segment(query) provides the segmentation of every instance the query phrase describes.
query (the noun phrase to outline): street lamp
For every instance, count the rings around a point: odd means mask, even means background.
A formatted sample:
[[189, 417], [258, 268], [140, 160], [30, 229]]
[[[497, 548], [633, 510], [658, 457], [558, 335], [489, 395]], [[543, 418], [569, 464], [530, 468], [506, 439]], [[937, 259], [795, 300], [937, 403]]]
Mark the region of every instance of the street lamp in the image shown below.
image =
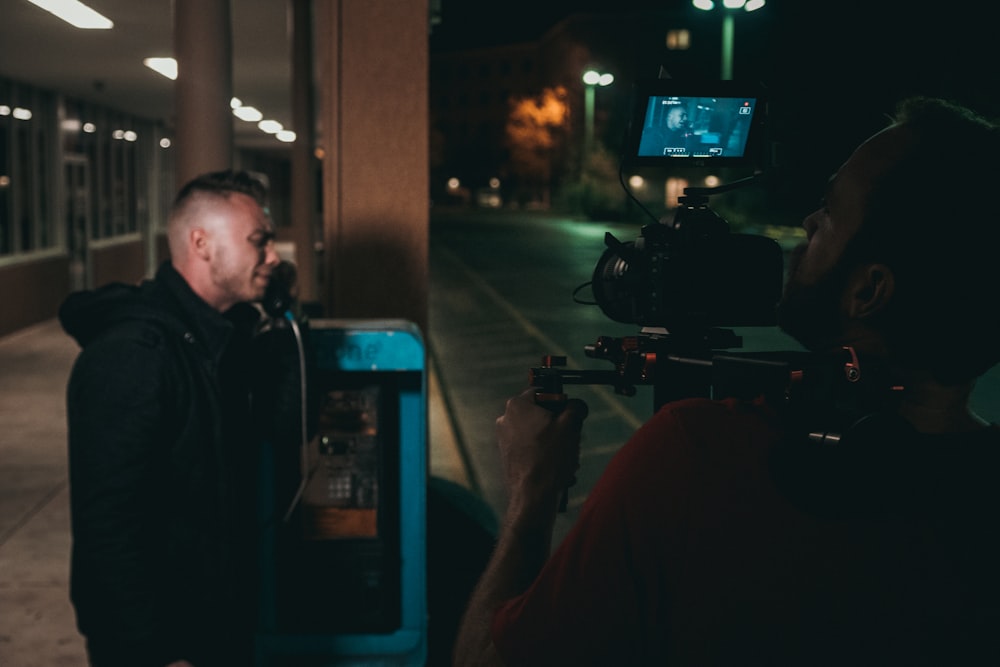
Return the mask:
[[582, 79], [585, 84], [585, 131], [584, 156], [590, 155], [593, 147], [594, 121], [595, 87], [598, 86], [604, 87], [610, 85], [614, 80], [614, 76], [609, 73], [601, 73], [594, 70], [589, 70], [583, 74]]
[[[748, 12], [754, 11], [764, 6], [766, 0], [722, 0], [723, 19], [722, 28], [722, 52], [721, 79], [726, 80], [732, 80], [734, 32], [734, 11], [741, 8]], [[707, 12], [715, 8], [714, 0], [692, 0], [693, 7]]]

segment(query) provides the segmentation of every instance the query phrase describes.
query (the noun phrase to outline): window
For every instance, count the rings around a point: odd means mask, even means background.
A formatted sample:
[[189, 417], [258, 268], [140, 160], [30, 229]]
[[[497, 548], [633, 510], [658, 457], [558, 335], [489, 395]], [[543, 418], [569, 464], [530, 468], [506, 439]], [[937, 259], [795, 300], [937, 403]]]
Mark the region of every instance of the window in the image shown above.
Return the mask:
[[[60, 99], [57, 95], [16, 82], [0, 79], [0, 259], [65, 247], [67, 234], [73, 234], [90, 241], [132, 237], [148, 228], [152, 214], [148, 189], [152, 186], [143, 175], [151, 168], [156, 129], [152, 123], [84, 102]], [[71, 159], [88, 174], [86, 193], [72, 193], [82, 208], [74, 213], [80, 223], [70, 231], [67, 224], [66, 185], [63, 162]]]
[[665, 43], [666, 47], [670, 50], [687, 50], [690, 46], [690, 34], [688, 30], [684, 29], [673, 29], [666, 32]]
[[53, 204], [55, 177], [52, 173], [55, 162], [55, 152], [50, 129], [54, 116], [55, 102], [53, 96], [27, 86], [8, 81], [0, 81], [0, 257], [30, 253], [55, 247], [59, 241], [56, 224], [56, 208]]

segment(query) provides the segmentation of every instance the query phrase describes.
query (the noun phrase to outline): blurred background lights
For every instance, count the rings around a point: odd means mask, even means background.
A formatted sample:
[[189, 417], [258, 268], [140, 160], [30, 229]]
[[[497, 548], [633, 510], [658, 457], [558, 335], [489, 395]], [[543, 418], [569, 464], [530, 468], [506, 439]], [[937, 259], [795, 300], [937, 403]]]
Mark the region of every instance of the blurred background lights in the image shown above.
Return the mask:
[[64, 21], [80, 29], [111, 29], [114, 25], [112, 21], [90, 7], [77, 0], [28, 0], [33, 4], [49, 12]]
[[273, 120], [261, 120], [258, 124], [259, 129], [269, 134], [275, 134], [284, 129], [281, 123]]
[[583, 81], [588, 85], [594, 85], [607, 86], [614, 82], [614, 76], [609, 73], [600, 73], [594, 70], [589, 70], [583, 74]]
[[143, 60], [143, 64], [154, 71], [171, 80], [176, 80], [178, 73], [177, 61], [171, 57], [148, 57]]
[[679, 203], [679, 197], [683, 195], [685, 189], [689, 187], [689, 183], [686, 179], [671, 177], [666, 180], [664, 184], [664, 203], [666, 207], [672, 209], [677, 207]]
[[[285, 131], [281, 123], [273, 120], [265, 120], [262, 112], [254, 106], [244, 104], [243, 100], [234, 96], [230, 100], [229, 104], [234, 116], [244, 121], [257, 123], [260, 130], [266, 133], [273, 135], [280, 141], [288, 143], [295, 141], [295, 132]], [[151, 57], [143, 60], [144, 65], [173, 80], [177, 78], [177, 64], [174, 58], [159, 58]]]
[[263, 114], [257, 109], [251, 106], [242, 106], [233, 110], [233, 114], [242, 120], [250, 122], [255, 122], [259, 121], [263, 118]]
[[675, 29], [667, 32], [665, 39], [665, 44], [669, 50], [686, 50], [690, 48], [691, 42], [690, 32], [685, 29]]

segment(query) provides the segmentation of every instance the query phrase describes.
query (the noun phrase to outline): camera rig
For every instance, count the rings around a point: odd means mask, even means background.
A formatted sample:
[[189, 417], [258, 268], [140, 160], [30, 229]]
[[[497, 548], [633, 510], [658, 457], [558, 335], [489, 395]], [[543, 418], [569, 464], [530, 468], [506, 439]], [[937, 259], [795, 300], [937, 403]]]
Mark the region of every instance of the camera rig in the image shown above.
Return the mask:
[[[588, 357], [612, 362], [614, 370], [566, 370], [564, 358], [544, 357], [542, 367], [530, 369], [531, 384], [540, 387], [539, 401], [557, 401], [564, 384], [609, 384], [619, 395], [634, 396], [637, 385], [653, 385], [655, 408], [676, 398], [714, 395], [713, 387], [719, 384], [710, 371], [716, 351], [742, 347], [742, 338], [724, 326], [765, 326], [773, 323], [782, 285], [783, 262], [781, 249], [774, 240], [760, 236], [730, 233], [728, 223], [709, 208], [708, 196], [759, 182], [759, 175], [714, 188], [687, 188], [671, 223], [654, 222], [643, 226], [641, 238], [622, 243], [610, 233], [605, 234], [606, 249], [596, 265], [590, 284], [594, 301], [611, 320], [641, 325], [638, 335], [619, 338], [603, 336], [583, 349]], [[771, 368], [771, 362], [747, 361], [758, 372]]]
[[[568, 370], [565, 357], [543, 356], [541, 366], [530, 369], [530, 384], [537, 388], [536, 401], [556, 408], [566, 400], [565, 385], [607, 385], [620, 395], [633, 396], [640, 385], [653, 386], [654, 412], [667, 402], [693, 397], [754, 399], [763, 396], [775, 407], [794, 406], [794, 424], [813, 441], [836, 443], [851, 426], [895, 400], [901, 389], [876, 365], [866, 363], [864, 371], [853, 348], [826, 355], [794, 351], [759, 353], [734, 352], [744, 341], [730, 327], [774, 326], [783, 284], [783, 252], [776, 241], [760, 235], [730, 233], [729, 223], [709, 208], [709, 197], [765, 181], [771, 174], [757, 168], [756, 155], [762, 143], [765, 103], [759, 90], [731, 82], [685, 83], [663, 79], [637, 84], [633, 116], [619, 173], [624, 192], [651, 218], [635, 241], [623, 242], [606, 232], [604, 250], [589, 281], [573, 292], [576, 302], [595, 304], [613, 321], [640, 325], [640, 334], [623, 337], [601, 336], [583, 349], [588, 357], [610, 362], [613, 369]], [[645, 166], [755, 166], [754, 175], [712, 188], [686, 187], [670, 222], [659, 221], [631, 192], [623, 175], [626, 164]], [[684, 149], [654, 143], [661, 135], [654, 131], [672, 106], [686, 105], [698, 142], [688, 138]], [[589, 284], [594, 302], [579, 301], [576, 294]]]

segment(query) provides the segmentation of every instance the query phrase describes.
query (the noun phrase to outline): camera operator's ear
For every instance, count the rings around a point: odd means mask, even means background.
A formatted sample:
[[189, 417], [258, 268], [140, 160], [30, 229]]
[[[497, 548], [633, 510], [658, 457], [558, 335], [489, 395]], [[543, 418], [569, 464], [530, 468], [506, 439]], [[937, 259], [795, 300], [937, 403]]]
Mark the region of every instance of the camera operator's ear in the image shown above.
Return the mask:
[[886, 264], [874, 263], [861, 265], [851, 275], [848, 310], [848, 315], [854, 319], [864, 319], [881, 313], [890, 301], [893, 295], [895, 287], [895, 279], [893, 271]]

